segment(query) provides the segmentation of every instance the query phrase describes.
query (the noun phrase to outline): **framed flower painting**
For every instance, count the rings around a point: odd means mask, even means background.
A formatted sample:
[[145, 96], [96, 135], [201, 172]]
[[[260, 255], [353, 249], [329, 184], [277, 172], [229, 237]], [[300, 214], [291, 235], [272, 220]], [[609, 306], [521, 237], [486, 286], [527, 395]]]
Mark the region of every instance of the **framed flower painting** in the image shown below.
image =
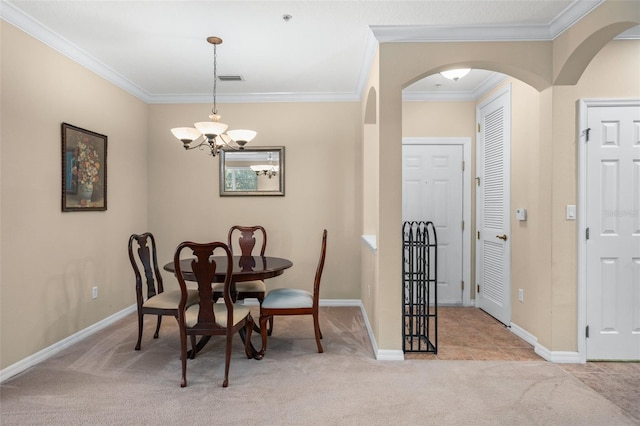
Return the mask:
[[62, 135], [62, 211], [107, 211], [107, 136], [77, 127], [63, 122], [61, 127]]

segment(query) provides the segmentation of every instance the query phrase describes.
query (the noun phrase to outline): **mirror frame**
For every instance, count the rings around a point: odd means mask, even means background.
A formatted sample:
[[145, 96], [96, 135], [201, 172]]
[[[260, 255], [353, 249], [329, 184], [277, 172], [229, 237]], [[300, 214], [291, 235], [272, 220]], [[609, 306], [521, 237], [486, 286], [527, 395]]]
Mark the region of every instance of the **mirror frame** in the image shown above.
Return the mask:
[[[285, 192], [285, 150], [284, 146], [265, 146], [263, 147], [257, 147], [245, 148], [241, 150], [223, 149], [220, 151], [219, 166], [219, 184], [220, 196], [284, 196]], [[236, 191], [225, 190], [225, 176], [227, 156], [241, 152], [277, 152], [279, 157], [279, 168], [277, 176], [279, 184], [277, 190]]]

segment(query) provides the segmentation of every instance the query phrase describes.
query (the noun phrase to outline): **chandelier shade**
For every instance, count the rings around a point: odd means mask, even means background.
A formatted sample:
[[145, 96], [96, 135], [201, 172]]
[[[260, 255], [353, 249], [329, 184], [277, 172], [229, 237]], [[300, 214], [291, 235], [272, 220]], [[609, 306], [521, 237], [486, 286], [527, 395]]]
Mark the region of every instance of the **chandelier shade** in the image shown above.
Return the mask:
[[219, 153], [220, 149], [227, 149], [242, 150], [247, 143], [254, 139], [257, 133], [251, 130], [246, 130], [240, 129], [227, 131], [228, 125], [219, 121], [221, 117], [218, 113], [216, 100], [217, 84], [217, 45], [222, 44], [222, 39], [218, 37], [212, 36], [207, 38], [207, 42], [213, 45], [214, 51], [213, 105], [209, 121], [195, 122], [193, 128], [189, 127], [179, 127], [170, 129], [173, 135], [182, 142], [185, 150], [189, 150], [197, 148], [209, 148], [212, 156], [214, 156]]
[[243, 145], [249, 142], [254, 139], [257, 134], [258, 133], [252, 130], [241, 129], [231, 130], [226, 133], [236, 144]]
[[203, 135], [195, 128], [184, 127], [180, 127], [171, 129], [172, 134], [179, 140], [183, 142], [189, 143]]
[[228, 126], [227, 124], [218, 122], [208, 121], [210, 122], [198, 122], [194, 124], [195, 128], [203, 135], [210, 139], [214, 138], [215, 136], [223, 134], [227, 130]]
[[466, 68], [464, 69], [456, 69], [445, 71], [440, 72], [441, 75], [446, 78], [455, 81], [467, 75], [471, 70], [472, 69]]

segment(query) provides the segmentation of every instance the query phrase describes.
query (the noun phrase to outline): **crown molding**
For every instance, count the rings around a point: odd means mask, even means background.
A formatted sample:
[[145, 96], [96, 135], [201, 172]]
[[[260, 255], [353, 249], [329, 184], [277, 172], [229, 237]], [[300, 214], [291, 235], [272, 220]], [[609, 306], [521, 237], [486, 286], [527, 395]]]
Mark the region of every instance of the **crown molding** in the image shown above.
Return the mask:
[[635, 27], [634, 27], [622, 33], [614, 39], [619, 40], [636, 40], [640, 39], [640, 25]]
[[0, 8], [0, 14], [1, 18], [57, 51], [110, 82], [136, 97], [147, 103], [150, 95], [145, 91], [106, 65], [90, 55], [76, 45], [63, 38], [47, 27], [18, 9], [11, 3], [3, 1]]
[[419, 25], [405, 26], [374, 25], [369, 27], [379, 43], [417, 42], [458, 42], [481, 41], [551, 41], [606, 0], [575, 0], [548, 25], [499, 25], [477, 26], [423, 26]]
[[[278, 102], [282, 103], [291, 102], [360, 102], [362, 97], [357, 93], [340, 92], [312, 93], [275, 92], [273, 93], [219, 94], [217, 94], [217, 99], [218, 103], [273, 103]], [[164, 95], [148, 95], [145, 101], [150, 104], [169, 104], [192, 103], [200, 103], [204, 104], [211, 103], [211, 94], [194, 94], [190, 95], [174, 94], [166, 94]]]

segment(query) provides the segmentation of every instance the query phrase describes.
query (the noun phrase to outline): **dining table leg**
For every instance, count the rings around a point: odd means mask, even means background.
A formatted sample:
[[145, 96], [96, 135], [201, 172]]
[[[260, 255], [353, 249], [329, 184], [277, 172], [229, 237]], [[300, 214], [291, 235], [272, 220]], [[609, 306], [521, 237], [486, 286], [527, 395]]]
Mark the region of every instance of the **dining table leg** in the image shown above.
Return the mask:
[[[250, 344], [250, 348], [253, 359], [260, 360], [263, 358], [263, 354], [262, 354], [257, 350], [255, 348], [252, 343], [251, 341]], [[247, 342], [246, 341], [246, 333], [245, 329], [240, 329], [239, 332], [241, 338], [243, 343]], [[254, 325], [254, 329], [255, 331], [255, 327]]]
[[208, 342], [210, 340], [211, 336], [202, 336], [200, 340], [196, 343], [195, 353], [193, 353], [193, 349], [189, 350], [187, 353], [187, 358], [189, 359], [193, 359], [198, 352], [200, 352]]

